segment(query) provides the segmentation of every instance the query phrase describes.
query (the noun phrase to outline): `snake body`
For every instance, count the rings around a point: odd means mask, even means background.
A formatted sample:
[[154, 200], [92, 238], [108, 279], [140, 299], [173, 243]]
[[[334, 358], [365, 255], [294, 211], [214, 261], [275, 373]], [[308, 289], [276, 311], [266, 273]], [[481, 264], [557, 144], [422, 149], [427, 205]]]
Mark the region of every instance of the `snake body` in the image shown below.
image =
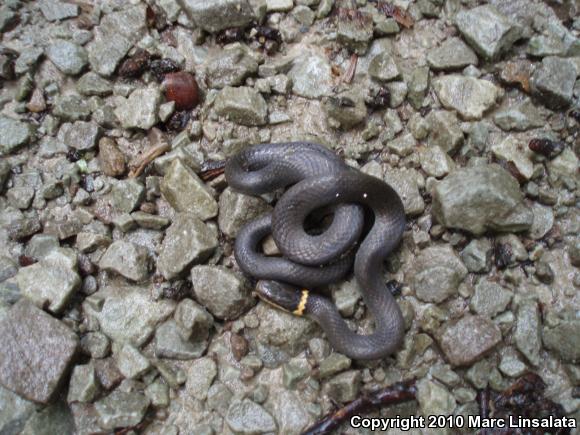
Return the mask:
[[[308, 315], [320, 324], [335, 349], [354, 359], [376, 359], [392, 354], [400, 345], [404, 332], [402, 315], [397, 303], [383, 281], [383, 262], [400, 241], [405, 225], [405, 216], [402, 203], [396, 192], [385, 182], [349, 167], [338, 157], [323, 146], [305, 142], [256, 145], [230, 158], [226, 164], [225, 173], [229, 185], [242, 193], [257, 195], [289, 187], [278, 201], [272, 214], [263, 216], [245, 226], [237, 236], [234, 251], [237, 262], [244, 272], [260, 280], [256, 288], [259, 296], [267, 302], [298, 315]], [[333, 303], [323, 296], [294, 287], [320, 287], [339, 280], [349, 272], [353, 261], [353, 247], [360, 243], [354, 259], [354, 274], [360, 286], [363, 299], [375, 321], [375, 331], [367, 336], [351, 331]], [[334, 213], [331, 224], [320, 234], [309, 234], [303, 226], [310, 214], [324, 207], [329, 207]], [[270, 232], [284, 257], [267, 257], [260, 252], [260, 243]], [[365, 211], [372, 211], [373, 221], [370, 230], [365, 231]], [[359, 241], [364, 231], [364, 239]]]

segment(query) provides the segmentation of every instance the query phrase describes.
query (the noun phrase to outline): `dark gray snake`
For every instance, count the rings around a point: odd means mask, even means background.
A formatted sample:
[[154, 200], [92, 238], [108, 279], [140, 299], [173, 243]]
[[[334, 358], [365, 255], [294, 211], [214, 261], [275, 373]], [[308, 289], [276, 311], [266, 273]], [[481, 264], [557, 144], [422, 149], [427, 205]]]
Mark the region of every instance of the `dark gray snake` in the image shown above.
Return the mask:
[[[306, 314], [318, 322], [336, 350], [354, 359], [376, 359], [392, 354], [399, 346], [404, 334], [403, 319], [397, 303], [383, 281], [383, 262], [400, 241], [405, 225], [405, 216], [402, 203], [396, 192], [384, 182], [350, 167], [329, 150], [320, 145], [302, 142], [257, 145], [247, 149], [227, 160], [225, 171], [226, 179], [231, 187], [245, 194], [258, 195], [291, 186], [279, 199], [273, 212], [246, 225], [238, 234], [235, 245], [235, 257], [243, 272], [259, 279], [256, 289], [260, 298], [280, 308], [298, 315]], [[375, 319], [375, 332], [369, 335], [359, 335], [350, 330], [333, 303], [323, 296], [300, 289], [306, 287], [320, 287], [339, 280], [349, 272], [353, 259], [353, 248], [366, 233], [354, 257], [354, 274], [361, 288], [363, 300]], [[312, 213], [328, 206], [333, 212], [332, 223], [320, 234], [311, 234], [305, 230], [305, 222]], [[270, 232], [284, 257], [268, 257], [260, 252], [261, 242]], [[365, 228], [365, 214], [370, 209], [374, 218], [371, 229]]]

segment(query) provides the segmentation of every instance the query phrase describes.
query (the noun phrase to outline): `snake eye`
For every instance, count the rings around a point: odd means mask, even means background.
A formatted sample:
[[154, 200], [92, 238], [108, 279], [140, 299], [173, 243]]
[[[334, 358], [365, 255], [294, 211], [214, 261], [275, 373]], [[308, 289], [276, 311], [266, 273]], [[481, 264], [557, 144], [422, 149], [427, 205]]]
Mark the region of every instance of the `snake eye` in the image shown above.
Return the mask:
[[289, 285], [274, 281], [262, 281], [257, 282], [256, 291], [259, 297], [266, 302], [280, 309], [301, 316], [304, 312], [308, 295], [308, 290], [303, 290], [301, 291], [297, 288]]

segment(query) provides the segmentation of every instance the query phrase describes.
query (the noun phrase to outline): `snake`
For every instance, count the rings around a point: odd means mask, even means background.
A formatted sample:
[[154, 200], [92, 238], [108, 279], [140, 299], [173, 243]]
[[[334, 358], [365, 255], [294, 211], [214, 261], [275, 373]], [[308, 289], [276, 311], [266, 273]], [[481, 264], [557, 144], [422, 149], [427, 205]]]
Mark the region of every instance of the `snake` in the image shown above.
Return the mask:
[[[404, 334], [404, 320], [399, 306], [383, 279], [384, 261], [400, 242], [406, 223], [403, 203], [394, 189], [382, 180], [351, 167], [329, 149], [319, 144], [308, 142], [265, 143], [248, 147], [226, 160], [225, 177], [230, 187], [243, 194], [257, 196], [285, 190], [278, 199], [272, 212], [261, 216], [245, 225], [237, 234], [234, 246], [234, 255], [237, 263], [244, 273], [258, 280], [256, 290], [258, 297], [269, 304], [298, 316], [308, 316], [318, 323], [335, 350], [353, 359], [362, 360], [380, 359], [391, 355], [400, 347]], [[351, 329], [340, 314], [335, 304], [320, 292], [309, 291], [342, 280], [352, 269], [361, 291], [362, 299], [374, 320], [374, 331], [369, 334], [359, 334]], [[331, 221], [317, 231], [307, 230], [306, 225], [309, 218], [321, 210], [330, 216]], [[271, 234], [282, 256], [267, 256], [261, 251], [262, 241]]]

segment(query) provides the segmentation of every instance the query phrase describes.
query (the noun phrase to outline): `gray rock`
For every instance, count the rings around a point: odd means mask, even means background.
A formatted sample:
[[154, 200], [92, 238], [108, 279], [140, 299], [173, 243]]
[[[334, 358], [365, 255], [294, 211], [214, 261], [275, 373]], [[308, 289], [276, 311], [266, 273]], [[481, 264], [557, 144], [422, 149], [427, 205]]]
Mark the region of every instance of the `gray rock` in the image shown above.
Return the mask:
[[386, 145], [389, 150], [393, 152], [400, 157], [404, 157], [412, 153], [417, 145], [417, 141], [415, 139], [412, 134], [408, 133], [400, 136], [386, 143]]
[[283, 367], [283, 383], [285, 388], [292, 390], [296, 389], [299, 382], [304, 379], [310, 374], [311, 370], [311, 366], [305, 358], [300, 357], [296, 357], [287, 362]]
[[437, 110], [430, 112], [426, 119], [430, 126], [430, 130], [428, 138], [428, 144], [431, 146], [437, 146], [447, 153], [451, 154], [455, 153], [464, 142], [464, 136], [459, 124], [457, 117], [454, 113], [443, 110]]
[[130, 94], [128, 98], [118, 102], [117, 108], [115, 110], [115, 114], [119, 120], [123, 128], [138, 128], [147, 130], [154, 126], [158, 121], [158, 110], [161, 100], [161, 93], [158, 87], [137, 89]]
[[149, 361], [139, 350], [129, 343], [124, 343], [121, 348], [115, 356], [117, 366], [121, 374], [127, 379], [135, 379], [139, 378], [148, 371], [151, 366]]
[[11, 165], [5, 160], [0, 160], [0, 193], [2, 193], [6, 184], [7, 181], [10, 176], [11, 172]]
[[513, 293], [505, 289], [498, 284], [482, 278], [475, 286], [475, 292], [470, 302], [470, 308], [474, 313], [492, 318], [505, 310], [513, 297]]
[[95, 374], [95, 370], [93, 365], [89, 363], [89, 364], [75, 366], [72, 373], [69, 385], [69, 389], [67, 399], [67, 403], [78, 402], [86, 403], [93, 401], [99, 391], [99, 385]]
[[417, 400], [423, 415], [451, 415], [456, 407], [456, 399], [443, 385], [423, 377], [417, 384]]
[[182, 8], [195, 23], [199, 27], [209, 32], [214, 33], [227, 28], [236, 27], [244, 27], [256, 19], [252, 6], [247, 0], [180, 0], [179, 2]]
[[350, 370], [339, 374], [330, 379], [323, 385], [322, 392], [338, 403], [344, 403], [352, 401], [358, 396], [361, 386], [362, 377], [360, 371], [356, 370]]
[[303, 400], [299, 394], [291, 391], [282, 390], [272, 398], [273, 405], [272, 412], [279, 428], [279, 433], [291, 434], [292, 433], [301, 433], [312, 424], [314, 418], [309, 412], [311, 409], [308, 403]]
[[273, 418], [263, 407], [248, 399], [242, 401], [232, 403], [227, 412], [225, 419], [226, 423], [234, 433], [239, 434], [255, 435], [264, 433], [275, 432], [277, 428], [276, 423]]
[[0, 403], [2, 403], [2, 407], [0, 409], [0, 432], [4, 435], [19, 435], [21, 432], [26, 422], [35, 411], [37, 407], [33, 402], [24, 399], [7, 389], [0, 386]]
[[478, 65], [478, 60], [477, 56], [459, 37], [452, 37], [445, 40], [440, 46], [428, 52], [427, 59], [432, 69], [437, 71], [442, 70], [451, 70], [462, 69], [469, 65]]
[[350, 50], [362, 56], [367, 50], [369, 44], [373, 36], [373, 20], [369, 13], [362, 10], [358, 12], [363, 16], [359, 19], [344, 19], [338, 20], [337, 31], [337, 41]]
[[267, 120], [268, 108], [265, 100], [254, 88], [244, 87], [233, 88], [228, 86], [222, 89], [216, 97], [214, 104], [214, 108], [217, 114], [239, 124], [249, 126], [258, 126], [266, 124]]
[[193, 342], [189, 340], [191, 332], [177, 323], [175, 320], [170, 319], [158, 327], [155, 332], [155, 352], [158, 357], [183, 360], [187, 360], [197, 358], [203, 354], [207, 348], [208, 344], [207, 340], [197, 340]]
[[503, 130], [508, 131], [525, 131], [534, 128], [542, 127], [545, 123], [545, 120], [542, 114], [529, 98], [513, 104], [496, 112], [493, 117], [494, 123]]
[[78, 16], [80, 11], [79, 5], [68, 3], [62, 2], [55, 0], [43, 0], [39, 2], [40, 4], [40, 9], [45, 18], [49, 21], [58, 21]]
[[219, 199], [219, 212], [218, 223], [220, 230], [230, 238], [235, 238], [239, 230], [246, 224], [258, 217], [272, 210], [272, 207], [266, 203], [263, 199], [252, 196], [246, 195], [236, 192], [229, 187], [224, 190]]
[[88, 253], [92, 252], [101, 247], [108, 247], [112, 241], [110, 237], [106, 235], [96, 233], [88, 232], [79, 232], [76, 237], [76, 247], [83, 253]]
[[421, 167], [426, 174], [438, 178], [442, 178], [452, 171], [455, 165], [450, 156], [439, 146], [431, 146], [427, 147], [420, 148], [419, 159]]
[[513, 349], [507, 348], [502, 353], [500, 363], [498, 367], [501, 372], [507, 376], [515, 378], [522, 376], [527, 370], [527, 367], [525, 363], [521, 361], [517, 354]]
[[148, 251], [145, 247], [120, 240], [111, 244], [101, 258], [99, 262], [99, 267], [104, 270], [112, 271], [121, 275], [128, 279], [139, 282], [145, 280], [149, 274], [148, 269], [149, 255]]
[[387, 51], [380, 52], [371, 59], [368, 68], [368, 74], [374, 79], [380, 82], [385, 82], [393, 80], [400, 76], [399, 70], [391, 53]]
[[58, 40], [48, 46], [46, 52], [47, 57], [51, 60], [60, 71], [68, 75], [78, 75], [88, 63], [88, 56], [86, 50], [82, 47], [74, 43], [64, 40]]
[[324, 379], [346, 370], [351, 367], [351, 359], [339, 353], [335, 352], [320, 362], [319, 367], [319, 378]]
[[361, 298], [361, 291], [356, 279], [352, 279], [352, 280], [341, 283], [336, 289], [332, 289], [332, 298], [340, 314], [343, 316], [349, 317], [353, 315], [358, 302]]
[[459, 258], [448, 245], [440, 247], [436, 246], [422, 250], [413, 265], [412, 278], [412, 284], [417, 297], [421, 300], [427, 302], [434, 302], [438, 303], [443, 301], [456, 293], [459, 286], [467, 274], [467, 270]]
[[138, 347], [145, 343], [155, 330], [156, 325], [168, 318], [174, 312], [175, 302], [168, 300], [153, 301], [149, 294], [149, 289], [136, 287], [106, 287], [89, 297], [98, 302], [104, 300], [101, 307], [92, 307], [87, 299], [83, 305], [84, 312], [93, 316], [98, 320], [101, 331], [113, 340], [119, 342], [129, 342]]
[[517, 312], [517, 318], [514, 335], [515, 343], [518, 349], [527, 359], [531, 363], [536, 366], [540, 363], [541, 335], [541, 321], [538, 306], [535, 301], [523, 301], [520, 305]]
[[76, 257], [73, 264], [65, 264], [58, 258], [58, 254], [55, 250], [53, 255], [27, 267], [21, 268], [15, 278], [16, 281], [22, 293], [38, 306], [42, 308], [46, 307], [51, 313], [60, 313], [64, 308], [72, 296], [80, 286], [81, 280], [76, 271]]
[[141, 211], [136, 211], [130, 214], [138, 226], [142, 228], [156, 230], [160, 230], [168, 226], [170, 222], [168, 218], [161, 216], [143, 212]]
[[194, 172], [190, 168], [186, 166], [178, 159], [173, 161], [160, 184], [161, 191], [166, 199], [176, 211], [192, 213], [201, 219], [206, 220], [216, 216], [218, 211], [218, 205], [209, 190]]
[[32, 46], [22, 50], [18, 58], [14, 64], [14, 72], [17, 74], [23, 74], [33, 69], [44, 53], [43, 48], [39, 47]]
[[479, 54], [487, 60], [492, 60], [496, 58], [503, 52], [509, 50], [512, 45], [521, 35], [521, 29], [498, 11], [493, 5], [484, 5], [475, 8], [457, 13], [455, 19], [455, 23], [458, 29], [465, 39], [474, 49]]
[[558, 319], [557, 325], [544, 325], [542, 333], [542, 337], [544, 345], [547, 349], [553, 350], [557, 354], [565, 361], [574, 363], [580, 360], [580, 319], [571, 316], [567, 319]]
[[95, 407], [99, 420], [99, 424], [103, 429], [110, 430], [117, 428], [121, 428], [135, 426], [141, 422], [150, 404], [150, 400], [143, 394], [138, 392], [125, 392], [117, 389], [110, 394], [95, 403]]
[[328, 97], [323, 100], [322, 107], [329, 119], [331, 125], [345, 129], [350, 129], [363, 122], [367, 117], [367, 110], [362, 92], [349, 91], [340, 94], [335, 97]]
[[76, 353], [78, 346], [78, 338], [70, 329], [58, 320], [52, 317], [25, 300], [21, 300], [13, 306], [0, 321], [0, 347], [4, 350], [0, 355], [0, 384], [27, 399], [42, 403], [46, 403], [52, 398], [67, 372], [69, 366]]
[[193, 340], [206, 340], [209, 335], [209, 330], [213, 324], [213, 318], [205, 309], [191, 299], [183, 299], [177, 306], [174, 317], [176, 322], [186, 333], [186, 338]]
[[17, 25], [19, 20], [19, 15], [14, 11], [7, 5], [0, 8], [0, 32], [4, 32], [9, 30]]
[[574, 151], [570, 148], [566, 147], [558, 156], [548, 162], [547, 165], [550, 176], [558, 179], [567, 178], [575, 179], [577, 177], [577, 173], [580, 162]]
[[532, 76], [531, 81], [532, 91], [540, 100], [544, 104], [548, 107], [555, 110], [567, 107], [571, 104], [573, 95], [574, 86], [576, 78], [579, 73], [578, 68], [570, 59], [550, 56], [543, 59], [541, 65], [537, 67]]
[[326, 57], [316, 53], [309, 53], [295, 60], [287, 76], [292, 80], [292, 92], [296, 95], [312, 99], [317, 99], [323, 96], [331, 95], [333, 83], [333, 79], [331, 66]]
[[446, 327], [439, 338], [439, 343], [449, 363], [454, 366], [465, 366], [470, 365], [482, 358], [500, 342], [502, 338], [500, 329], [491, 321], [485, 317], [466, 315], [457, 322]]
[[69, 147], [80, 150], [88, 150], [94, 148], [101, 132], [100, 128], [96, 123], [92, 122], [77, 121], [73, 123], [66, 123], [61, 126], [59, 133], [59, 138]]
[[208, 409], [216, 411], [222, 416], [225, 416], [230, 405], [231, 400], [233, 396], [231, 390], [227, 386], [217, 380], [207, 391], [207, 399], [206, 404]]
[[214, 380], [217, 374], [217, 366], [215, 361], [208, 357], [196, 359], [188, 368], [187, 375], [187, 379], [185, 387], [186, 391], [192, 396], [201, 401], [204, 401], [207, 397], [208, 391]]
[[90, 96], [106, 96], [112, 93], [113, 89], [111, 83], [107, 80], [101, 77], [97, 74], [91, 71], [89, 71], [80, 77], [76, 84], [76, 88], [79, 93], [83, 95]]
[[100, 332], [89, 332], [81, 338], [81, 347], [84, 353], [91, 356], [93, 358], [99, 359], [107, 357], [109, 355], [111, 346], [110, 345], [110, 341], [107, 336]]
[[[162, 408], [167, 407], [170, 403], [169, 386], [162, 380], [159, 378], [145, 388], [145, 394], [150, 400], [153, 406]], [[178, 431], [177, 427], [173, 426], [173, 431], [169, 431], [171, 429], [166, 426], [159, 429], [164, 431], [163, 433], [167, 435], [178, 435]], [[156, 432], [149, 432], [149, 429], [146, 433], [152, 435]], [[149, 425], [148, 429], [151, 428]]]
[[535, 57], [558, 56], [565, 56], [567, 50], [566, 43], [558, 37], [553, 36], [538, 35], [531, 37], [528, 43], [526, 52], [530, 55]]
[[491, 108], [494, 105], [500, 94], [500, 89], [488, 81], [475, 78], [458, 75], [445, 75], [434, 80], [434, 88], [441, 103], [445, 108], [456, 110], [465, 120], [478, 120], [482, 118], [484, 112]]
[[35, 189], [29, 186], [24, 186], [20, 187], [19, 186], [9, 189], [6, 193], [6, 198], [9, 204], [14, 207], [19, 209], [24, 210], [29, 208], [31, 204], [35, 194]]
[[554, 214], [551, 207], [541, 205], [535, 202], [532, 206], [532, 210], [534, 217], [532, 225], [529, 231], [529, 235], [532, 239], [537, 240], [542, 239], [552, 228], [554, 224]]
[[87, 101], [76, 94], [68, 94], [66, 95], [60, 95], [56, 96], [53, 108], [52, 114], [57, 117], [65, 121], [73, 122], [79, 120], [85, 120], [89, 118], [91, 113], [90, 107]]
[[146, 9], [144, 5], [136, 5], [123, 10], [107, 14], [101, 19], [100, 23], [94, 30], [94, 37], [87, 47], [90, 62], [92, 70], [103, 76], [110, 76], [115, 70], [119, 62], [127, 53], [130, 49], [144, 34], [146, 27]]
[[110, 204], [116, 212], [123, 213], [129, 213], [133, 211], [145, 197], [145, 188], [141, 182], [136, 179], [127, 179], [118, 181], [114, 180], [113, 186], [107, 197]]
[[521, 140], [518, 139], [512, 136], [508, 136], [502, 141], [493, 145], [491, 150], [495, 157], [500, 160], [506, 162], [510, 162], [517, 171], [525, 180], [529, 180], [533, 176], [534, 170], [532, 158], [534, 154], [527, 146], [522, 146]]
[[253, 302], [249, 286], [244, 277], [222, 266], [209, 266], [201, 265], [193, 267], [191, 271], [191, 276], [194, 292], [198, 301], [211, 313], [216, 317], [220, 319], [235, 319], [250, 307]]
[[20, 435], [39, 435], [66, 434], [74, 433], [75, 427], [73, 417], [69, 407], [61, 401], [51, 404], [38, 412], [32, 415], [26, 424]]
[[10, 118], [4, 116], [0, 116], [0, 156], [8, 154], [16, 150], [30, 141], [34, 132], [34, 128], [31, 124], [23, 122]]
[[293, 0], [267, 0], [266, 3], [268, 12], [287, 12], [291, 10], [294, 6], [294, 4]]
[[413, 216], [421, 214], [424, 211], [425, 205], [424, 201], [419, 191], [418, 182], [420, 175], [415, 169], [409, 169], [404, 168], [387, 171], [384, 173], [384, 181], [391, 185], [391, 186], [399, 195], [402, 199], [406, 214]]
[[5, 256], [0, 256], [0, 283], [16, 275], [18, 268], [17, 263], [10, 258]]
[[482, 235], [486, 230], [507, 231], [519, 231], [528, 229], [532, 225], [533, 213], [522, 204], [523, 196], [519, 188], [518, 182], [507, 172], [496, 164], [478, 166], [457, 170], [436, 185], [434, 189], [433, 204], [433, 213], [439, 222], [450, 228], [456, 228], [465, 230], [477, 235]]
[[407, 97], [413, 108], [419, 110], [422, 106], [429, 87], [429, 67], [420, 67], [414, 69], [407, 80], [408, 84], [408, 90]]
[[478, 273], [490, 271], [492, 248], [491, 242], [487, 239], [474, 239], [464, 248], [460, 255], [462, 260], [469, 272]]
[[206, 68], [206, 72], [208, 79], [208, 86], [211, 88], [216, 88], [220, 89], [226, 86], [239, 86], [244, 84], [246, 78], [257, 73], [258, 69], [258, 64], [254, 58], [250, 55], [247, 49], [240, 45], [234, 45], [223, 49], [218, 52], [209, 60]]

